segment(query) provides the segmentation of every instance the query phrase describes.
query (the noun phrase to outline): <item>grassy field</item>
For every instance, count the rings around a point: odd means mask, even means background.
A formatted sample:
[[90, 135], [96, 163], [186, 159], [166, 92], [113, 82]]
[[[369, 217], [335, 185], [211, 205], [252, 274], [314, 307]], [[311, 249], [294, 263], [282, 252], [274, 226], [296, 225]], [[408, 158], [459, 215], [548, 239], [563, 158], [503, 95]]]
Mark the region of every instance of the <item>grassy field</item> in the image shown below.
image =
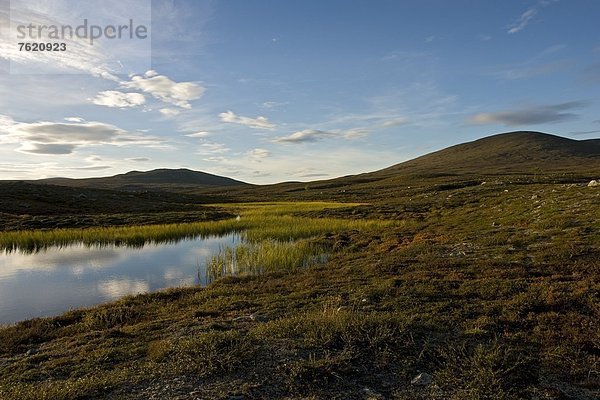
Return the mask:
[[[0, 330], [0, 399], [180, 398], [393, 399], [596, 399], [600, 393], [600, 190], [579, 185], [504, 182], [447, 186], [421, 184], [396, 191], [394, 196], [367, 204], [299, 203], [228, 204], [227, 211], [241, 218], [201, 224], [203, 230], [210, 226], [244, 230], [247, 242], [236, 249], [226, 248], [212, 260], [215, 279], [228, 274], [233, 265], [238, 276], [222, 277], [205, 288], [176, 289], [132, 297], [90, 309], [75, 310], [58, 317], [26, 321]], [[421, 371], [431, 375], [432, 383], [422, 387], [410, 383]]]

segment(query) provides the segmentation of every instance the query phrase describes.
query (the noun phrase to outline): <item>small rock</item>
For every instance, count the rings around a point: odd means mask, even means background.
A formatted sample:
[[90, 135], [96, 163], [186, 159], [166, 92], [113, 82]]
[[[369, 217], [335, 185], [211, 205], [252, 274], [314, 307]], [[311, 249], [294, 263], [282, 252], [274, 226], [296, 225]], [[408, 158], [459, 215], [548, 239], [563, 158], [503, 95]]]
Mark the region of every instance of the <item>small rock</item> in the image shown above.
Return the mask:
[[268, 318], [266, 316], [254, 313], [250, 315], [250, 319], [253, 321], [260, 322], [267, 322], [268, 320]]
[[25, 354], [25, 356], [32, 356], [38, 353], [38, 350], [36, 349], [32, 349], [28, 350]]
[[384, 398], [384, 396], [377, 392], [369, 388], [364, 388], [363, 391], [366, 397], [366, 400], [383, 400]]
[[432, 383], [432, 376], [426, 373], [421, 373], [411, 380], [411, 384], [417, 386], [426, 386]]
[[533, 195], [532, 195], [531, 199], [534, 200], [539, 198], [539, 196], [535, 194]]
[[591, 180], [588, 184], [587, 186], [590, 187], [596, 187], [600, 186], [600, 182], [599, 182], [596, 180]]

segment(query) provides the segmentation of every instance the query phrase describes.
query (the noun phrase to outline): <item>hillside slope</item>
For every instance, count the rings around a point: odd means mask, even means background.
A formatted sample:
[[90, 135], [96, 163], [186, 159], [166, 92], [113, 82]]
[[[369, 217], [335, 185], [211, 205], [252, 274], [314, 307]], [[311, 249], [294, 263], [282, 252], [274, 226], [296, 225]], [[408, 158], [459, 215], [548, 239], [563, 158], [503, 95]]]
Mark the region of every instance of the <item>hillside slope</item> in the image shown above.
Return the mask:
[[477, 140], [449, 147], [385, 169], [371, 174], [381, 176], [400, 173], [455, 173], [502, 174], [568, 172], [573, 173], [600, 168], [600, 139], [586, 140], [575, 140], [539, 132], [521, 131], [494, 135]]

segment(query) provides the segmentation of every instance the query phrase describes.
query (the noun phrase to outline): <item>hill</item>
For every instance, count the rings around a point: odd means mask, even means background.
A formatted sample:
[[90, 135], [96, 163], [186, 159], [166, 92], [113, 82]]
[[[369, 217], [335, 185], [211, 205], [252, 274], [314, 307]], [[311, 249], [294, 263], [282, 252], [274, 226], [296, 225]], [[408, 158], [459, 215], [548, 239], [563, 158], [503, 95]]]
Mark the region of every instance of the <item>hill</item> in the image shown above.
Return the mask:
[[246, 200], [255, 200], [269, 198], [290, 198], [359, 201], [378, 199], [392, 199], [409, 188], [426, 187], [433, 189], [477, 185], [487, 180], [531, 182], [537, 180], [549, 182], [582, 183], [600, 177], [600, 139], [584, 140], [575, 140], [540, 132], [521, 131], [500, 134], [449, 147], [378, 171], [307, 183], [291, 182], [269, 185], [251, 189], [241, 188], [232, 193]]
[[137, 190], [160, 189], [165, 190], [187, 188], [207, 188], [241, 186], [249, 186], [247, 183], [224, 177], [202, 172], [185, 169], [158, 169], [145, 172], [135, 171], [108, 177], [81, 179], [57, 178], [53, 178], [35, 181], [39, 183], [76, 187], [89, 187], [133, 191]]
[[457, 145], [410, 160], [376, 172], [370, 175], [384, 176], [397, 173], [411, 174], [475, 174], [515, 174], [554, 173], [558, 172], [569, 173], [578, 173], [600, 168], [600, 139], [586, 140], [575, 140], [540, 132], [520, 131], [494, 135], [470, 142]]

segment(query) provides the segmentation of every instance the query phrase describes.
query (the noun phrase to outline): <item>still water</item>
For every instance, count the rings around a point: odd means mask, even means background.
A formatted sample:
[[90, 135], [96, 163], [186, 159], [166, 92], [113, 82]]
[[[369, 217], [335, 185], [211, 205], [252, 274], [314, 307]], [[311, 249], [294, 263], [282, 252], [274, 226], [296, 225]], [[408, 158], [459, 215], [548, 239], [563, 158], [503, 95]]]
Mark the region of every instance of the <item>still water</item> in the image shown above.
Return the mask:
[[147, 245], [142, 248], [136, 248], [109, 246], [100, 248], [77, 245], [61, 248], [52, 248], [33, 254], [11, 253], [0, 253], [0, 324], [6, 324], [30, 318], [57, 315], [71, 309], [112, 301], [126, 295], [149, 292], [170, 287], [188, 286], [205, 283], [206, 262], [223, 247], [240, 243], [239, 235], [232, 234], [227, 236], [185, 240], [176, 243]]

